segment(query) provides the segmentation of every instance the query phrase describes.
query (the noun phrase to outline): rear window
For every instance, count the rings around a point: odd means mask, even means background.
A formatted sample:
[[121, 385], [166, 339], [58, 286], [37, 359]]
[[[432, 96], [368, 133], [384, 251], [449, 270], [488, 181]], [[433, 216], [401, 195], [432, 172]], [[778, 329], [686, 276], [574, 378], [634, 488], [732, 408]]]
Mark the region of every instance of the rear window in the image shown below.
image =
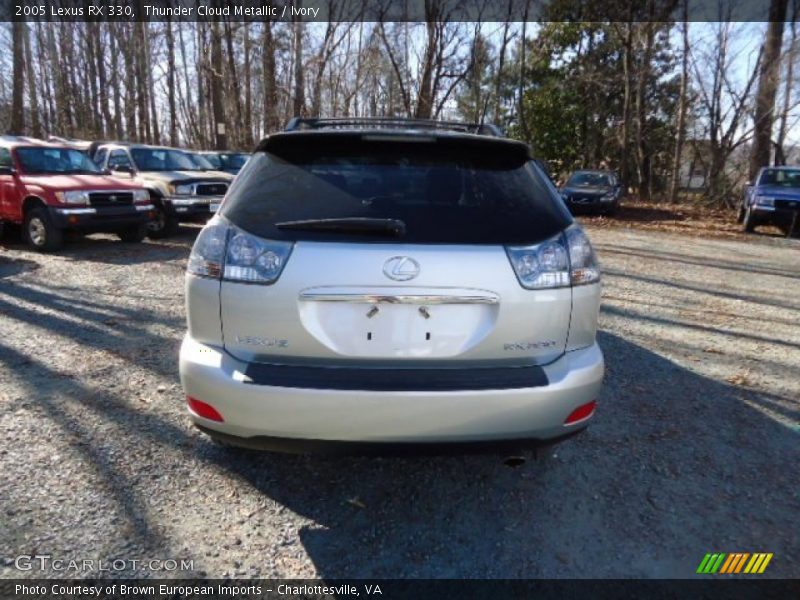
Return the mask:
[[[410, 243], [501, 244], [531, 244], [555, 235], [573, 220], [552, 190], [546, 185], [543, 174], [527, 156], [523, 146], [502, 141], [431, 138], [422, 142], [364, 140], [359, 136], [287, 134], [253, 155], [234, 183], [220, 212], [235, 224], [256, 235], [276, 240], [367, 241]], [[405, 223], [405, 233], [392, 240], [370, 231], [329, 231], [284, 229], [275, 224], [320, 219], [354, 219], [394, 219]]]

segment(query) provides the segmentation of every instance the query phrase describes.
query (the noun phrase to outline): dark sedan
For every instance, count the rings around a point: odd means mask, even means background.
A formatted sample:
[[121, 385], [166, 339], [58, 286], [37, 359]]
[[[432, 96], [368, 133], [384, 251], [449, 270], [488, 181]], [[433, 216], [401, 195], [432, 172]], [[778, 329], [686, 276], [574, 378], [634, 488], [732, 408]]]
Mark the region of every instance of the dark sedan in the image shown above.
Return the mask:
[[580, 170], [572, 173], [560, 191], [562, 198], [572, 213], [585, 211], [610, 215], [614, 213], [619, 206], [622, 191], [622, 187], [614, 173], [610, 171], [596, 170]]

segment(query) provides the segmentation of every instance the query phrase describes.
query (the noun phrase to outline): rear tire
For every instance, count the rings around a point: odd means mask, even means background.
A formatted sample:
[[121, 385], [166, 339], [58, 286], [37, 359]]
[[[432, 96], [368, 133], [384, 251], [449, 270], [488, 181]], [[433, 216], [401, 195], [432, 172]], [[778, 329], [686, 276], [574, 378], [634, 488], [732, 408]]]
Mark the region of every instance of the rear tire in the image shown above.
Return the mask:
[[162, 203], [155, 206], [155, 217], [147, 225], [147, 237], [154, 239], [163, 239], [174, 235], [177, 233], [179, 225], [177, 218], [173, 215], [168, 214]]
[[25, 215], [23, 227], [23, 236], [24, 240], [31, 249], [40, 252], [49, 252], [57, 250], [62, 247], [63, 243], [64, 234], [63, 230], [55, 226], [45, 208], [39, 206], [27, 211]]
[[136, 225], [116, 232], [121, 241], [127, 243], [141, 243], [148, 234], [147, 225]]

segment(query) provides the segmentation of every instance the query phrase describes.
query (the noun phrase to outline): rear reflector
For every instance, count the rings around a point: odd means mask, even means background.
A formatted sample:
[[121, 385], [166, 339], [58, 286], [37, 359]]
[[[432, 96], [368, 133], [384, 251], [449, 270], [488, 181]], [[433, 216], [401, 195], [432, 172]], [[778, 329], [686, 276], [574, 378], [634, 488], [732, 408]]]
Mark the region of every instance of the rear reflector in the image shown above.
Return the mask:
[[596, 406], [596, 401], [594, 400], [577, 408], [568, 416], [564, 423], [566, 425], [575, 423], [591, 416], [595, 410]]
[[187, 395], [187, 403], [190, 409], [199, 416], [207, 419], [219, 422], [223, 422], [224, 420], [222, 416], [213, 406]]

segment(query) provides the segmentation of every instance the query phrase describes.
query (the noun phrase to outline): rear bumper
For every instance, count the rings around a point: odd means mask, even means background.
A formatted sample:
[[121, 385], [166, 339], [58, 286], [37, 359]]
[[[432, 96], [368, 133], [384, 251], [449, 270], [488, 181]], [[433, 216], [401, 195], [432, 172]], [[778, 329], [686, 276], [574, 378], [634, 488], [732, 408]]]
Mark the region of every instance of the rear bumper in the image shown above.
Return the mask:
[[199, 343], [187, 336], [182, 345], [180, 357], [180, 376], [186, 394], [213, 406], [225, 418], [222, 423], [203, 418], [190, 411], [193, 423], [213, 433], [231, 437], [239, 445], [262, 447], [286, 445], [314, 446], [324, 442], [395, 444], [444, 444], [511, 442], [514, 446], [522, 442], [551, 442], [584, 428], [592, 417], [569, 425], [563, 423], [574, 409], [596, 398], [601, 385], [604, 369], [603, 355], [597, 345], [568, 353], [542, 369], [547, 376], [547, 385], [508, 389], [476, 389], [437, 391], [377, 391], [284, 387], [246, 383], [248, 364], [233, 358], [223, 350]]
[[148, 203], [147, 205], [132, 205], [113, 207], [76, 207], [72, 208], [48, 207], [51, 220], [57, 227], [67, 229], [76, 229], [99, 232], [112, 231], [146, 223], [151, 217], [154, 206]]

